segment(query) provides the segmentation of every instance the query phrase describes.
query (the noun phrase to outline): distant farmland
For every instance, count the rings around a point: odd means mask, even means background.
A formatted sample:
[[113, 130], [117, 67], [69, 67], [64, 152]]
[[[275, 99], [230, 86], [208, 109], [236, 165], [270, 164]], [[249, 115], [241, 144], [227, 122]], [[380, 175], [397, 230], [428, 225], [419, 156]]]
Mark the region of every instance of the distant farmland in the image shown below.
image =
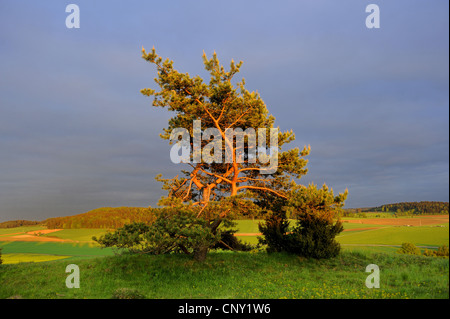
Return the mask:
[[[390, 218], [343, 218], [344, 231], [336, 238], [344, 249], [364, 249], [376, 247], [390, 247], [390, 249], [378, 249], [385, 251], [394, 251], [405, 242], [412, 243], [423, 248], [435, 248], [442, 245], [449, 245], [449, 215], [438, 215], [436, 216], [425, 216]], [[3, 258], [5, 263], [11, 263], [25, 261], [44, 261], [58, 258], [106, 256], [114, 254], [111, 249], [102, 249], [92, 240], [92, 236], [100, 236], [106, 233], [108, 229], [63, 229], [49, 230], [43, 226], [24, 226], [15, 228], [0, 229], [0, 247], [3, 247]], [[258, 242], [257, 237], [260, 236], [258, 225], [263, 220], [236, 220], [237, 237], [243, 241], [253, 244]]]

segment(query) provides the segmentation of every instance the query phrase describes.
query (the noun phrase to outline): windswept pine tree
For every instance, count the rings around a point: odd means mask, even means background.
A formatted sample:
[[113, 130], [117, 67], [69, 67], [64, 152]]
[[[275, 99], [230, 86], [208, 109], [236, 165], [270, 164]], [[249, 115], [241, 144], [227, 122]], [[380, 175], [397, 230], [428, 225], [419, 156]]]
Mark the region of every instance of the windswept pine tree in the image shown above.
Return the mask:
[[232, 216], [255, 211], [270, 214], [283, 214], [285, 219], [286, 206], [292, 205], [297, 210], [305, 209], [305, 214], [314, 214], [322, 211], [320, 219], [328, 222], [334, 210], [342, 206], [347, 193], [334, 197], [325, 185], [322, 191], [311, 185], [307, 188], [295, 182], [307, 173], [305, 157], [310, 153], [310, 147], [281, 149], [296, 138], [292, 131], [281, 132], [274, 126], [275, 118], [269, 113], [266, 105], [258, 93], [246, 90], [244, 78], [237, 82], [233, 79], [242, 67], [242, 61], [236, 64], [232, 59], [228, 71], [221, 65], [215, 52], [210, 59], [203, 53], [203, 63], [210, 76], [208, 84], [199, 76], [192, 77], [175, 69], [171, 60], [161, 58], [153, 49], [148, 54], [143, 47], [141, 56], [156, 67], [157, 75], [155, 79], [158, 89], [146, 88], [141, 90], [142, 94], [153, 98], [153, 106], [165, 108], [174, 114], [160, 136], [173, 144], [171, 154], [186, 168], [178, 175], [167, 179], [158, 174], [157, 179], [163, 183], [163, 189], [168, 190], [168, 196], [159, 200], [160, 210], [154, 224], [148, 228], [141, 225], [128, 226], [107, 237], [98, 240], [105, 245], [113, 246], [119, 243], [132, 249], [137, 245], [152, 253], [179, 251], [193, 254], [196, 260], [204, 260], [208, 251], [220, 238], [217, 227]]
[[[178, 176], [168, 179], [159, 178], [164, 184], [170, 195], [180, 198], [184, 201], [192, 200], [204, 209], [210, 201], [247, 192], [253, 195], [268, 192], [286, 199], [291, 177], [300, 178], [307, 173], [305, 156], [309, 154], [310, 148], [306, 147], [301, 151], [297, 148], [281, 152], [282, 147], [295, 139], [293, 131], [279, 132], [274, 126], [275, 118], [269, 114], [266, 105], [258, 93], [246, 91], [244, 78], [235, 85], [231, 84], [234, 77], [240, 70], [243, 61], [236, 63], [231, 61], [229, 71], [220, 64], [215, 52], [210, 60], [203, 54], [204, 67], [210, 74], [209, 83], [205, 83], [200, 76], [192, 77], [187, 73], [181, 73], [174, 69], [173, 62], [167, 59], [163, 61], [153, 48], [149, 54], [143, 49], [143, 58], [156, 66], [158, 76], [155, 80], [159, 87], [159, 92], [149, 88], [141, 90], [142, 94], [154, 97], [153, 106], [166, 108], [174, 114], [161, 137], [169, 141], [173, 130], [181, 128], [186, 129], [190, 134], [190, 150], [200, 150], [197, 154], [193, 151], [189, 155], [188, 170], [183, 171], [183, 177]], [[220, 144], [215, 144], [214, 152], [220, 153], [213, 156], [217, 161], [211, 162], [204, 158], [207, 154], [212, 141], [210, 133], [219, 135]], [[255, 154], [263, 151], [277, 153], [276, 167], [270, 167], [271, 163], [267, 163], [267, 159]], [[264, 139], [256, 138], [250, 146], [248, 133], [257, 131], [258, 127], [266, 131]], [[239, 143], [239, 139], [226, 133], [231, 131], [241, 131], [246, 143]], [[274, 139], [278, 145], [271, 145], [270, 129], [277, 134]], [[194, 121], [201, 123], [200, 132], [195, 132]], [[203, 132], [201, 141], [196, 141], [194, 135]], [[200, 161], [194, 161], [202, 155]], [[228, 153], [229, 160], [225, 161]]]

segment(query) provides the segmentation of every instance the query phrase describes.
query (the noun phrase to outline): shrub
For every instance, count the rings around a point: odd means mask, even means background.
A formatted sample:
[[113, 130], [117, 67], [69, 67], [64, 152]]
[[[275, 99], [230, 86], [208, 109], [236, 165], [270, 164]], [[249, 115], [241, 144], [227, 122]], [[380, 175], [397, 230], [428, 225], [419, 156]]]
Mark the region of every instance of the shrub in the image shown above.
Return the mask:
[[449, 255], [449, 248], [445, 245], [441, 246], [440, 246], [437, 251], [433, 250], [425, 249], [423, 253], [424, 256], [433, 257], [448, 257]]
[[2, 264], [2, 252], [1, 254], [2, 249], [0, 246], [0, 264]]
[[423, 253], [424, 256], [432, 257], [436, 256], [436, 251], [427, 249], [425, 249]]
[[287, 235], [289, 227], [289, 221], [285, 218], [281, 216], [275, 215], [270, 215], [266, 220], [264, 224], [259, 223], [258, 227], [260, 231], [264, 237], [258, 237], [259, 244], [267, 245], [267, 252], [277, 252], [286, 251], [288, 244]]
[[439, 247], [437, 253], [436, 251], [436, 256], [447, 257], [449, 256], [449, 247], [448, 247], [445, 245]]
[[340, 251], [340, 244], [335, 239], [336, 235], [343, 231], [342, 223], [338, 220], [335, 224], [331, 221], [312, 214], [301, 214], [297, 219], [297, 224], [288, 236], [288, 251], [304, 257], [320, 259], [323, 258], [329, 258], [337, 256]]
[[421, 255], [421, 253], [420, 249], [413, 244], [411, 243], [402, 243], [402, 244], [401, 248], [396, 252], [403, 254], [420, 255]]
[[209, 226], [209, 222], [205, 219], [196, 217], [197, 212], [186, 208], [166, 208], [161, 210], [156, 220], [152, 225], [148, 234], [145, 239], [148, 241], [154, 253], [159, 254], [173, 252], [193, 253], [198, 250], [205, 247], [211, 247], [220, 239], [220, 233], [213, 234]]
[[153, 254], [162, 254], [183, 252], [189, 254], [193, 253], [199, 249], [206, 247], [212, 247], [220, 238], [220, 232], [212, 233], [207, 220], [196, 217], [196, 212], [188, 208], [179, 207], [175, 208], [169, 207], [165, 207], [157, 211], [155, 220], [150, 226], [143, 223], [136, 223], [128, 224], [118, 229], [114, 233], [109, 233], [99, 238], [93, 237], [93, 240], [98, 242], [102, 247], [114, 247], [134, 252]]
[[264, 236], [263, 240], [260, 237], [260, 243], [268, 245], [267, 252], [277, 252], [284, 251], [304, 257], [317, 259], [334, 257], [338, 255], [340, 251], [340, 245], [335, 239], [336, 235], [342, 232], [343, 228], [342, 224], [339, 220], [335, 223], [329, 219], [312, 214], [297, 214], [297, 224], [289, 233], [289, 223], [285, 218], [278, 216], [272, 216], [266, 221], [265, 225], [259, 225], [260, 230]]
[[96, 236], [92, 237], [93, 240], [98, 242], [101, 246], [106, 247], [113, 247], [127, 249], [131, 251], [140, 251], [144, 250], [143, 242], [146, 234], [149, 230], [149, 226], [143, 223], [138, 223], [134, 222], [136, 223], [127, 224], [112, 233], [107, 233], [99, 238], [95, 237]]

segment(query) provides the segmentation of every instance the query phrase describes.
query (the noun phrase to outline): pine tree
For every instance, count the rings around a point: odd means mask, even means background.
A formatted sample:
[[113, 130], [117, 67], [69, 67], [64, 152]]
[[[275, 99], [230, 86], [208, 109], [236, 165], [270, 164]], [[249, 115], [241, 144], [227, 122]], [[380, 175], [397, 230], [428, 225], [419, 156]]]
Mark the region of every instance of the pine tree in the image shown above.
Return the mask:
[[[187, 170], [181, 170], [184, 176], [165, 179], [160, 175], [156, 178], [163, 183], [163, 189], [168, 190], [168, 197], [161, 200], [160, 205], [170, 206], [174, 197], [198, 209], [197, 217], [207, 219], [213, 235], [222, 221], [235, 211], [265, 209], [273, 208], [274, 203], [288, 201], [292, 187], [296, 185], [295, 179], [299, 179], [307, 173], [305, 157], [310, 153], [310, 147], [305, 146], [301, 151], [297, 148], [282, 151], [282, 147], [295, 139], [293, 131], [280, 132], [274, 125], [275, 118], [269, 113], [265, 103], [257, 92], [249, 92], [245, 87], [245, 79], [233, 85], [234, 77], [240, 70], [243, 62], [235, 63], [232, 59], [228, 71], [220, 64], [215, 51], [210, 59], [203, 53], [203, 63], [210, 76], [208, 84], [199, 76], [192, 77], [187, 73], [182, 73], [174, 69], [173, 61], [167, 59], [163, 60], [153, 49], [148, 54], [143, 47], [142, 58], [156, 66], [157, 74], [155, 81], [159, 87], [158, 91], [150, 88], [142, 89], [141, 93], [146, 96], [153, 96], [153, 106], [166, 108], [174, 114], [160, 136], [166, 140], [171, 140], [171, 133], [180, 128], [189, 132], [188, 145], [190, 150], [198, 150], [189, 153], [184, 159]], [[249, 135], [244, 135], [245, 143], [238, 143], [238, 139], [228, 135], [229, 130], [247, 132], [258, 131], [259, 127], [265, 129], [266, 135], [251, 142]], [[195, 254], [199, 260], [203, 260], [209, 247], [199, 247]], [[267, 157], [258, 157], [262, 149], [275, 160], [268, 162]], [[212, 145], [215, 137], [211, 138], [213, 132], [221, 139], [221, 143]], [[203, 131], [201, 141], [194, 137]], [[195, 128], [194, 121], [200, 121], [200, 127]], [[210, 160], [205, 154], [221, 160]], [[226, 153], [230, 156], [225, 161]]]

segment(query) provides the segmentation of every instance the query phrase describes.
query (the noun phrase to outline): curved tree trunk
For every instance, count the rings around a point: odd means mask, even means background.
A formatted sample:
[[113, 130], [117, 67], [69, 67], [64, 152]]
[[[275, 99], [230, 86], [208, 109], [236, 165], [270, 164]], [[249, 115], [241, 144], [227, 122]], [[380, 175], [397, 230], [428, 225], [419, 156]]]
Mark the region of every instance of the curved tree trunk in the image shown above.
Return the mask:
[[201, 262], [205, 261], [209, 247], [207, 246], [203, 246], [201, 247], [200, 247], [195, 250], [194, 251], [194, 256], [193, 256], [195, 260]]
[[[193, 253], [193, 258], [197, 261], [202, 262], [206, 260], [206, 257], [210, 247], [208, 246], [203, 246], [195, 249]], [[211, 232], [214, 234], [216, 233], [217, 229], [221, 223], [222, 222], [222, 218], [219, 217], [211, 223], [210, 228], [211, 228]]]

